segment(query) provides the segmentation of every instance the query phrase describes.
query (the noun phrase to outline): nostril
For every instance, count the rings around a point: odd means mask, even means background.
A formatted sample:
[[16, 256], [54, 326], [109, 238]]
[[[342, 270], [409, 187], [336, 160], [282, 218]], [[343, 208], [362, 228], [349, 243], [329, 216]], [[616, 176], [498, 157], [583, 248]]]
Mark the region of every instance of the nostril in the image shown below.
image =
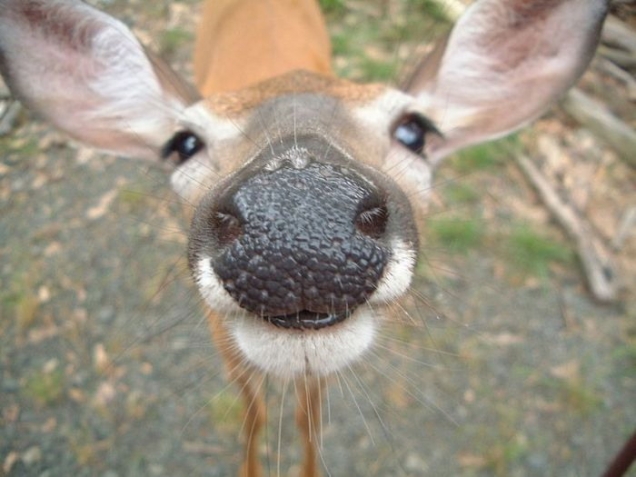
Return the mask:
[[364, 235], [374, 239], [378, 239], [384, 236], [389, 218], [389, 211], [386, 203], [386, 199], [377, 194], [373, 194], [366, 197], [360, 202], [358, 212], [355, 219], [355, 226], [358, 231]]
[[239, 307], [278, 326], [302, 329], [316, 329], [334, 325], [346, 319], [375, 293], [390, 257], [390, 245], [386, 239], [390, 226], [389, 194], [364, 177], [343, 173], [339, 167], [331, 164], [312, 163], [302, 170], [284, 166], [273, 171], [258, 172], [218, 197], [207, 207], [207, 226], [195, 231], [207, 234], [213, 270], [225, 290]]
[[218, 244], [222, 247], [230, 244], [241, 236], [243, 232], [243, 227], [238, 216], [228, 210], [216, 210], [211, 216], [210, 220], [212, 229]]

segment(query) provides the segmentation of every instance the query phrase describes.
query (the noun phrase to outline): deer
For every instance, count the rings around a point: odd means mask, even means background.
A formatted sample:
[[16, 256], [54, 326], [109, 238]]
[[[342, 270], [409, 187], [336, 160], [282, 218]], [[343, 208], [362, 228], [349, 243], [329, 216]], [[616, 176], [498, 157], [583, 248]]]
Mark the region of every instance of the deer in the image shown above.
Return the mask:
[[172, 188], [191, 210], [187, 255], [192, 278], [203, 300], [213, 342], [224, 361], [229, 380], [237, 384], [245, 406], [244, 451], [239, 476], [263, 476], [257, 445], [265, 418], [265, 404], [252, 376], [265, 375], [298, 385], [296, 419], [304, 452], [301, 475], [311, 477], [321, 475], [317, 445], [321, 424], [321, 398], [332, 374], [359, 361], [372, 348], [379, 328], [390, 325], [389, 311], [408, 292], [418, 257], [419, 238], [433, 176], [442, 160], [462, 148], [507, 135], [537, 118], [581, 76], [594, 55], [609, 0], [479, 0], [472, 4], [445, 37], [418, 63], [400, 89], [381, 84], [358, 84], [336, 77], [331, 64], [331, 48], [325, 21], [315, 0], [207, 0], [203, 6], [194, 50], [194, 87], [143, 46], [124, 23], [79, 0], [0, 0], [0, 71], [11, 91], [31, 110], [80, 143], [121, 156], [170, 163]]

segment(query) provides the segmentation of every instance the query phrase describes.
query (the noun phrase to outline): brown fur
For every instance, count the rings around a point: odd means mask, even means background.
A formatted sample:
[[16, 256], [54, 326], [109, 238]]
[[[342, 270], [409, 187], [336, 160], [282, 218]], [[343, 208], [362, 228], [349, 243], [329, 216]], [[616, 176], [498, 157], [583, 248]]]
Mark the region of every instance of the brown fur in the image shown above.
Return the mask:
[[210, 95], [205, 101], [207, 106], [215, 113], [221, 116], [233, 117], [241, 115], [266, 101], [285, 94], [320, 93], [340, 99], [346, 99], [348, 104], [364, 103], [373, 99], [386, 88], [382, 84], [362, 86], [342, 79], [326, 77], [303, 70], [294, 70], [265, 81], [254, 86], [239, 91]]
[[331, 76], [331, 50], [328, 33], [318, 6], [314, 0], [286, 0], [282, 1], [260, 0], [217, 0], [206, 2], [203, 12], [204, 21], [200, 23], [195, 48], [195, 79], [200, 92], [206, 97], [214, 93], [239, 90], [265, 80], [297, 69], [301, 69]]

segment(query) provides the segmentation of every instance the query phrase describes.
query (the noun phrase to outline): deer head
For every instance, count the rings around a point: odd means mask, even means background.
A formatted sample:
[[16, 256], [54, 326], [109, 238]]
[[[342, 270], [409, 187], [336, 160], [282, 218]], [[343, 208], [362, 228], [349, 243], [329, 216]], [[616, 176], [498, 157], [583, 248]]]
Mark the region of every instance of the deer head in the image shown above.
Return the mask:
[[[249, 403], [255, 391], [240, 377], [244, 368], [288, 379], [312, 379], [316, 384], [306, 392], [315, 400], [324, 378], [358, 360], [373, 343], [385, 309], [407, 292], [418, 254], [418, 224], [435, 167], [448, 155], [464, 147], [510, 133], [538, 116], [582, 74], [594, 51], [608, 2], [597, 0], [483, 0], [472, 5], [452, 30], [418, 66], [402, 90], [382, 85], [360, 85], [336, 78], [331, 74], [327, 33], [313, 1], [279, 2], [265, 8], [259, 0], [208, 2], [203, 12], [195, 56], [198, 92], [154, 55], [146, 51], [122, 23], [77, 0], [0, 0], [0, 71], [14, 93], [30, 108], [71, 136], [94, 147], [131, 157], [172, 162], [172, 188], [194, 209], [187, 256], [194, 280], [208, 307], [213, 336]], [[244, 473], [258, 476], [259, 468], [249, 444]], [[315, 460], [308, 435], [305, 475], [315, 475]], [[257, 429], [262, 416], [257, 406], [250, 419]]]

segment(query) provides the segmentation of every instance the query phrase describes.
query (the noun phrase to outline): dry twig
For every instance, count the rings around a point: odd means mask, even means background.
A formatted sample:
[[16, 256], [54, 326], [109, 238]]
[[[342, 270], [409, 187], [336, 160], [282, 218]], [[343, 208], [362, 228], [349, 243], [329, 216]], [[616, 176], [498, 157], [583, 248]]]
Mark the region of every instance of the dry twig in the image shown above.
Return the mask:
[[570, 205], [565, 203], [529, 158], [521, 154], [514, 155], [518, 163], [527, 178], [536, 190], [544, 203], [568, 234], [576, 243], [578, 253], [584, 269], [591, 292], [596, 299], [603, 302], [610, 302], [617, 299], [620, 281], [613, 256], [590, 224]]
[[563, 107], [567, 113], [591, 131], [616, 151], [627, 164], [636, 167], [636, 131], [613, 114], [601, 103], [591, 98], [575, 87], [566, 96], [562, 102]]

